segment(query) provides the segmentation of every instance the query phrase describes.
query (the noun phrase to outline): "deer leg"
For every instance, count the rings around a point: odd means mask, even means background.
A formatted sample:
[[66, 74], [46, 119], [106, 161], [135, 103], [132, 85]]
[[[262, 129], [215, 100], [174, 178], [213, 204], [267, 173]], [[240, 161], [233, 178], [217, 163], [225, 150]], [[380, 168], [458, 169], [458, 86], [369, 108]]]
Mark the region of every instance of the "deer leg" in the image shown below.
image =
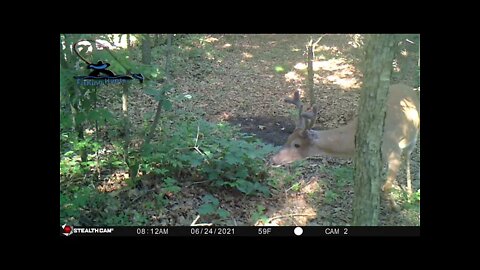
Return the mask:
[[406, 156], [406, 166], [407, 188], [407, 192], [409, 196], [412, 194], [411, 176], [410, 171], [410, 156], [409, 152]]
[[408, 195], [411, 195], [412, 193], [411, 174], [410, 167], [410, 161], [411, 153], [412, 153], [415, 146], [415, 142], [414, 142], [406, 149], [405, 156], [406, 171], [407, 183], [407, 191]]
[[382, 188], [382, 191], [387, 192], [391, 189], [393, 185], [393, 181], [394, 181], [397, 175], [399, 168], [401, 164], [401, 154], [396, 151], [392, 151], [388, 158], [388, 168], [387, 179], [385, 183]]
[[388, 170], [386, 183], [382, 186], [382, 190], [384, 193], [385, 198], [389, 201], [391, 209], [397, 211], [401, 210], [400, 209], [400, 208], [396, 203], [392, 197], [390, 193], [390, 191], [393, 185], [393, 181], [394, 181], [397, 175], [401, 162], [401, 153], [399, 149], [397, 150], [399, 151], [392, 151], [388, 157]]

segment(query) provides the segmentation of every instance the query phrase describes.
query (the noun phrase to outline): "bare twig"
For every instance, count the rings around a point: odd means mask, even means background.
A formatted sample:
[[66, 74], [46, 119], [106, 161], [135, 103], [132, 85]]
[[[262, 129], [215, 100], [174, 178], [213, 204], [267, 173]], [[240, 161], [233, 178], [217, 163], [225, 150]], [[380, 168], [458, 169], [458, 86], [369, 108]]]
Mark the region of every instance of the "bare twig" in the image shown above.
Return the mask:
[[414, 44], [416, 43], [408, 39], [406, 39], [406, 41], [412, 44]]
[[325, 34], [321, 36], [320, 37], [316, 42], [312, 44], [314, 47], [322, 40], [320, 39], [324, 39], [322, 38], [327, 34]]
[[205, 156], [205, 154], [196, 146], [192, 148], [197, 151], [200, 155]]
[[199, 135], [199, 126], [197, 126], [197, 133], [195, 143], [195, 148], [197, 148], [198, 139]]
[[197, 216], [193, 222], [192, 222], [190, 226], [211, 226], [214, 224], [212, 223], [202, 223], [196, 224], [196, 223], [200, 217], [200, 215], [197, 215]]
[[192, 221], [191, 226], [194, 226], [200, 217], [200, 215], [197, 215], [197, 216], [193, 222]]
[[204, 157], [204, 160], [208, 163], [206, 164], [210, 164], [208, 160], [207, 156], [204, 152], [200, 150], [198, 146], [199, 130], [199, 126], [197, 126], [197, 133], [195, 142], [195, 146], [193, 147], [198, 153]]
[[306, 186], [313, 181], [315, 180], [311, 179], [306, 182], [303, 179], [302, 181], [304, 182], [298, 182], [292, 185], [292, 186], [285, 190], [285, 194], [286, 193], [291, 189], [297, 184], [301, 187]]
[[312, 178], [302, 185], [306, 186], [312, 182], [315, 181], [313, 177]]
[[131, 201], [131, 203], [133, 203], [139, 199], [143, 197], [147, 194], [153, 191], [154, 191], [154, 189], [150, 189], [148, 190], [142, 194]]
[[291, 188], [290, 186], [289, 188], [285, 190], [285, 194], [286, 193], [294, 187], [294, 186], [299, 185], [301, 186], [302, 184], [298, 182], [296, 184], [295, 182], [292, 186], [291, 184]]
[[198, 153], [204, 157], [204, 160], [208, 163], [206, 164], [210, 164], [206, 154], [202, 151], [196, 146], [194, 147], [193, 147]]
[[202, 181], [199, 181], [191, 183], [192, 184], [187, 185], [187, 187], [190, 186], [197, 184], [206, 183], [204, 182], [208, 182], [211, 180], [206, 180]]

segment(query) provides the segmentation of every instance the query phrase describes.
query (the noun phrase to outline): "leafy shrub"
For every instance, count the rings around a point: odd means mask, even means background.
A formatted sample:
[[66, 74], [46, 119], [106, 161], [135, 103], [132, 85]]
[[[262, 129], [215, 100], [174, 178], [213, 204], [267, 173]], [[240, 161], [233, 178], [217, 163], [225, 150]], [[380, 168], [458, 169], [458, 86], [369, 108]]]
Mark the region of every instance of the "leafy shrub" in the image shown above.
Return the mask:
[[420, 202], [420, 188], [419, 190], [412, 194], [412, 198], [413, 202]]
[[260, 221], [264, 224], [268, 223], [268, 217], [265, 213], [266, 208], [262, 205], [257, 205], [257, 206], [256, 210], [252, 213], [251, 217], [251, 221], [256, 224], [259, 220]]
[[199, 207], [198, 212], [201, 215], [217, 215], [221, 218], [226, 218], [230, 216], [229, 212], [219, 207], [219, 200], [213, 196], [209, 194], [207, 194], [202, 198], [203, 204]]
[[69, 192], [60, 192], [60, 224], [72, 224], [77, 225], [80, 218], [85, 209], [96, 208], [101, 208], [101, 206], [105, 200], [105, 194], [99, 194], [96, 189], [91, 187], [85, 186], [80, 188], [76, 187], [72, 188]]
[[187, 175], [211, 181], [213, 185], [218, 187], [223, 186], [233, 187], [246, 194], [253, 194], [257, 192], [269, 194], [268, 188], [260, 182], [268, 176], [264, 163], [264, 158], [275, 148], [245, 134], [241, 134], [238, 130], [224, 123], [215, 124], [202, 120], [195, 121], [187, 120], [174, 125], [164, 127], [164, 131], [160, 136], [160, 142], [145, 148], [144, 156], [145, 162], [143, 168], [147, 173], [154, 173], [165, 176]]
[[94, 141], [91, 137], [87, 137], [82, 140], [70, 140], [71, 133], [61, 133], [61, 149], [60, 160], [60, 177], [70, 178], [87, 173], [89, 170], [89, 168], [96, 165], [95, 157], [96, 156], [92, 154], [87, 156], [87, 162], [82, 162], [79, 154], [81, 150], [84, 150], [93, 153], [101, 147], [99, 143]]

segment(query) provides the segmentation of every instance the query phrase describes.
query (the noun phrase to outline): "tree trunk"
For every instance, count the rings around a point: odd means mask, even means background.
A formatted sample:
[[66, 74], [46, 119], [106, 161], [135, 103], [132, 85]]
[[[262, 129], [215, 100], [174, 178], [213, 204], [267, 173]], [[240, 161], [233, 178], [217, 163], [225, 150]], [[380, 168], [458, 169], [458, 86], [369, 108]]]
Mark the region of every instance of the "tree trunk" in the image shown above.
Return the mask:
[[[130, 156], [129, 150], [130, 140], [130, 125], [128, 117], [128, 102], [129, 84], [125, 83], [122, 87], [122, 119], [123, 127], [124, 143], [123, 147], [124, 153], [124, 160], [131, 170], [131, 166], [129, 158]], [[130, 177], [132, 178], [136, 176], [137, 175], [132, 175], [132, 172], [130, 172]]]
[[376, 226], [378, 222], [380, 199], [380, 187], [383, 165], [381, 148], [382, 144], [383, 130], [386, 111], [386, 103], [390, 82], [390, 78], [392, 71], [392, 64], [395, 51], [395, 47], [397, 39], [395, 35], [377, 34], [370, 37], [366, 47], [364, 81], [360, 99], [358, 128], [355, 137], [356, 148], [355, 157], [354, 197], [353, 206], [353, 226]]
[[152, 59], [151, 52], [152, 44], [152, 40], [149, 34], [143, 34], [144, 38], [142, 42], [141, 50], [142, 52], [142, 63], [145, 64], [149, 65], [151, 62], [151, 57]]
[[[166, 79], [165, 83], [168, 84], [171, 82], [170, 77], [170, 58], [171, 54], [172, 40], [173, 34], [169, 34], [168, 36], [167, 43], [166, 60], [165, 65], [165, 71]], [[153, 137], [153, 135], [161, 115], [162, 102], [158, 100], [158, 103], [153, 123], [147, 136], [145, 140], [144, 145], [148, 145]]]
[[165, 45], [166, 43], [166, 39], [164, 39], [162, 34], [157, 34], [156, 36], [155, 34], [154, 41], [154, 45], [155, 47]]
[[308, 70], [307, 83], [307, 87], [309, 95], [310, 102], [310, 106], [314, 105], [316, 101], [315, 99], [313, 85], [314, 85], [313, 62], [313, 41], [312, 38], [307, 46], [308, 62]]
[[[79, 87], [75, 84], [69, 84], [65, 87], [68, 94], [68, 101], [72, 115], [72, 121], [74, 128], [77, 133], [78, 139], [80, 141], [84, 140], [83, 124], [78, 122], [77, 118], [79, 111], [78, 97], [79, 95], [76, 87]], [[74, 44], [74, 41], [70, 35], [65, 35], [65, 49], [60, 48], [61, 52], [60, 64], [63, 69], [68, 70], [72, 68], [73, 64], [73, 55], [70, 47]], [[79, 152], [80, 152], [81, 159], [82, 163], [87, 161], [87, 154], [86, 150], [82, 148]]]

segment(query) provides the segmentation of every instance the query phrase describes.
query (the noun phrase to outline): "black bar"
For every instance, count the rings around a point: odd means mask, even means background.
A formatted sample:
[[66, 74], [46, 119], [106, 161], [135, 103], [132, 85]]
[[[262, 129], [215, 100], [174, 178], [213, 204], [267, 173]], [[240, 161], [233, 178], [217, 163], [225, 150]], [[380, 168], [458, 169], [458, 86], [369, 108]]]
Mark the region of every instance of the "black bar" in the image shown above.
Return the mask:
[[[202, 227], [198, 226], [158, 227], [141, 226], [139, 227], [120, 227], [116, 226], [108, 227], [82, 227], [70, 226], [70, 230], [66, 230], [60, 225], [60, 235], [64, 237], [93, 236], [120, 236], [149, 237], [214, 237], [269, 237], [273, 236], [278, 237], [352, 237], [375, 236], [420, 236], [420, 227], [367, 227], [317, 226], [295, 227], [286, 226], [284, 227], [276, 227], [220, 226]], [[297, 232], [302, 231], [301, 235], [296, 235], [295, 230], [297, 227]], [[67, 231], [72, 231], [69, 235], [65, 235]]]

